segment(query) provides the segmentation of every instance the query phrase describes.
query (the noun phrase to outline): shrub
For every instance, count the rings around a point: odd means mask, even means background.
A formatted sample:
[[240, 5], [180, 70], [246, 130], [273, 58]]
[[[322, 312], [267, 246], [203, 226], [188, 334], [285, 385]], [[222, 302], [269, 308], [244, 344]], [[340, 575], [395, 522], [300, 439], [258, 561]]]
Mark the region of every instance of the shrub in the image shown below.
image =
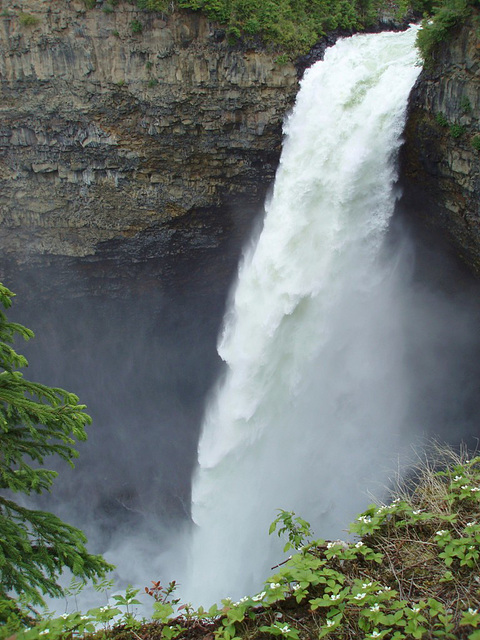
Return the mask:
[[447, 119], [443, 113], [437, 113], [435, 117], [436, 122], [442, 127], [448, 127], [449, 124]]
[[462, 136], [465, 132], [465, 127], [459, 124], [452, 124], [450, 127], [450, 135], [454, 138], [458, 138]]
[[464, 113], [468, 114], [472, 112], [472, 106], [470, 100], [467, 96], [463, 96], [461, 100], [460, 105], [461, 108]]
[[19, 21], [22, 26], [34, 26], [38, 24], [39, 22], [39, 18], [27, 13], [20, 13], [18, 16]]
[[130, 22], [130, 26], [133, 34], [139, 34], [143, 31], [143, 27], [142, 23], [135, 19]]
[[480, 151], [480, 134], [475, 134], [471, 140], [471, 144], [473, 148], [477, 151]]

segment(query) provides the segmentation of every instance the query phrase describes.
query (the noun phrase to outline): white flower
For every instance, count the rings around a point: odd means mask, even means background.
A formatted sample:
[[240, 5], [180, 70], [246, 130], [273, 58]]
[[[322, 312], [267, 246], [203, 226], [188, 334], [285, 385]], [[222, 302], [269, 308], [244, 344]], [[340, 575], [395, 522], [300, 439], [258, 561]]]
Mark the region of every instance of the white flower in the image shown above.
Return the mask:
[[411, 513], [413, 513], [413, 515], [418, 515], [423, 512], [422, 511], [420, 508], [419, 510], [415, 510]]
[[414, 612], [418, 612], [420, 611], [420, 607], [419, 605], [415, 605], [412, 607], [412, 611]]
[[80, 619], [83, 620], [89, 620], [89, 616], [85, 615], [82, 615]]
[[440, 530], [435, 533], [436, 536], [441, 536], [447, 533], [447, 531], [445, 530]]
[[256, 595], [252, 598], [252, 600], [257, 602], [261, 600], [265, 597], [266, 593], [267, 592], [263, 591], [262, 592]]
[[327, 545], [327, 549], [331, 549], [333, 547], [337, 545], [337, 542], [328, 542]]
[[360, 547], [364, 546], [364, 543], [361, 541], [357, 542], [354, 546], [357, 548], [361, 548]]
[[354, 599], [359, 600], [361, 600], [366, 597], [367, 594], [365, 593], [359, 593], [354, 596]]
[[49, 634], [49, 629], [47, 629], [49, 628], [45, 629], [38, 634], [40, 635], [45, 635]]
[[69, 616], [69, 614], [67, 613], [62, 613], [60, 617], [64, 619], [67, 619]]
[[362, 584], [362, 588], [367, 588], [371, 586], [373, 586], [373, 582], [367, 582], [369, 583], [364, 583]]
[[326, 620], [326, 623], [327, 627], [332, 627], [335, 623], [335, 621], [330, 619]]
[[339, 599], [340, 598], [340, 594], [332, 594], [328, 597], [330, 597], [330, 600], [335, 601]]
[[372, 638], [377, 638], [381, 635], [380, 632], [375, 630], [375, 631], [372, 632], [370, 636]]
[[458, 481], [462, 479], [462, 476], [455, 475], [457, 476], [454, 477], [454, 481]]
[[293, 590], [296, 591], [300, 589], [301, 587], [301, 585], [299, 584], [297, 584], [293, 586]]
[[290, 632], [290, 628], [286, 623], [283, 627], [279, 627], [282, 633], [285, 634], [289, 633]]
[[469, 487], [468, 485], [462, 485], [461, 488], [462, 489], [466, 490], [470, 488]]
[[473, 487], [472, 489], [471, 487], [471, 492], [476, 492], [480, 491], [480, 487]]
[[99, 610], [101, 613], [106, 612], [110, 610], [110, 608], [107, 604], [107, 606], [101, 607]]
[[369, 516], [360, 516], [359, 515], [358, 520], [364, 523], [370, 523], [371, 521], [371, 517]]
[[469, 614], [474, 615], [478, 613], [478, 610], [477, 609], [469, 608], [468, 611]]
[[276, 589], [281, 587], [280, 583], [270, 583], [270, 588], [272, 589]]
[[476, 523], [477, 522], [474, 521], [466, 523], [465, 527], [471, 527], [476, 525]]
[[374, 605], [370, 607], [370, 610], [373, 611], [379, 611], [380, 609], [379, 605], [380, 604], [376, 603]]

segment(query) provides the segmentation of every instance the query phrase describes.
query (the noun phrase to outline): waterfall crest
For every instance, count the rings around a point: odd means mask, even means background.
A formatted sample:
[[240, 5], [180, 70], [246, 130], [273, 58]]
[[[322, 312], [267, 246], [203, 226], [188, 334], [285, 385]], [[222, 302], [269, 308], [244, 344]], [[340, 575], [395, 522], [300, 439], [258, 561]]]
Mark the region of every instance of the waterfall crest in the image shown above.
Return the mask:
[[278, 508], [293, 510], [312, 523], [318, 537], [339, 537], [353, 515], [369, 501], [367, 491], [380, 492], [391, 471], [391, 454], [399, 451], [405, 436], [405, 411], [408, 383], [403, 359], [401, 314], [396, 313], [396, 264], [382, 256], [381, 248], [395, 204], [396, 153], [400, 145], [408, 94], [420, 70], [414, 46], [416, 28], [406, 32], [360, 35], [339, 41], [321, 61], [306, 72], [294, 110], [285, 125], [286, 138], [272, 196], [266, 208], [263, 229], [256, 243], [245, 256], [217, 350], [226, 364], [224, 376], [209, 401], [199, 448], [199, 464], [193, 488], [193, 517], [197, 526], [191, 544], [184, 599], [205, 603], [227, 596], [238, 597], [258, 590], [273, 564], [282, 558], [278, 540], [268, 537], [268, 527]]

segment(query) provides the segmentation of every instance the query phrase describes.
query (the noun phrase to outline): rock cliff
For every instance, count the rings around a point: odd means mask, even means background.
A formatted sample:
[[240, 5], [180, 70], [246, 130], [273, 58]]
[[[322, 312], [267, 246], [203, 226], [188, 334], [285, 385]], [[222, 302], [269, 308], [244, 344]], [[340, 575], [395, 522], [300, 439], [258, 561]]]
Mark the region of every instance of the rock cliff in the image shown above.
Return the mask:
[[441, 44], [435, 52], [433, 63], [421, 73], [411, 94], [408, 118], [405, 134], [406, 141], [403, 152], [404, 203], [409, 211], [431, 228], [440, 231], [457, 253], [476, 273], [480, 272], [480, 45], [474, 14], [464, 25], [453, 32], [450, 40]]
[[281, 124], [297, 92], [297, 78], [293, 64], [278, 65], [274, 53], [229, 45], [224, 32], [197, 13], [162, 15], [139, 11], [134, 5], [122, 0], [113, 13], [99, 1], [95, 9], [86, 11], [84, 0], [3, 0], [0, 18], [0, 229], [0, 252], [18, 257], [26, 252], [82, 256], [94, 254], [106, 240], [137, 237], [148, 229], [162, 236], [165, 253], [181, 251], [180, 244], [172, 245], [174, 232], [180, 225], [190, 247], [218, 244], [220, 237], [235, 228], [243, 234], [274, 176], [281, 148]]

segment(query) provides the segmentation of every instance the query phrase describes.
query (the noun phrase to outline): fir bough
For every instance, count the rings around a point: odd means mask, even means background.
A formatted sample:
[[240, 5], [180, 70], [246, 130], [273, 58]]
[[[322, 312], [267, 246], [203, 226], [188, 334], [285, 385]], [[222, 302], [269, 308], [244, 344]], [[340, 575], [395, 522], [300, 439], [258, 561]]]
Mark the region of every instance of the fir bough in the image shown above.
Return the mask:
[[[28, 366], [28, 361], [13, 348], [14, 338], [20, 336], [27, 340], [33, 337], [33, 332], [20, 324], [8, 321], [5, 311], [0, 310], [0, 603], [12, 600], [12, 593], [29, 605], [42, 605], [44, 595], [60, 596], [64, 593], [57, 580], [65, 567], [82, 580], [103, 576], [111, 567], [102, 557], [87, 553], [85, 535], [78, 529], [65, 523], [52, 513], [26, 508], [13, 500], [11, 494], [22, 493], [27, 495], [49, 491], [57, 473], [43, 467], [45, 457], [55, 454], [72, 465], [78, 453], [74, 447], [76, 441], [86, 439], [85, 426], [92, 422], [76, 395], [59, 388], [53, 388], [26, 380], [18, 369]], [[0, 283], [0, 308], [8, 309], [11, 305], [13, 293]]]

